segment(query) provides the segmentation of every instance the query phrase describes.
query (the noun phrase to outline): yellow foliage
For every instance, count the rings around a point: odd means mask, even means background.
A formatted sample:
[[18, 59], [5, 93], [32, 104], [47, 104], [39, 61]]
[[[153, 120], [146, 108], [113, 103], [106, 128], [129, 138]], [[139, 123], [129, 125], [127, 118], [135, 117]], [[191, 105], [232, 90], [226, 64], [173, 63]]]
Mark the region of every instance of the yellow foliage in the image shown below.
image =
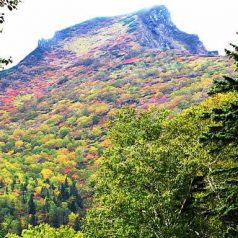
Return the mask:
[[111, 142], [109, 139], [104, 140], [101, 144], [101, 146], [106, 147], [106, 148], [110, 146]]
[[68, 159], [69, 158], [65, 155], [61, 154], [62, 155], [58, 155], [56, 159], [57, 162], [60, 163], [67, 163]]
[[66, 178], [66, 175], [58, 174], [57, 176], [53, 176], [51, 179], [52, 183], [56, 182], [60, 183], [64, 183]]
[[24, 131], [21, 129], [17, 129], [16, 130], [15, 129], [13, 133], [13, 137], [15, 140], [19, 140], [24, 134], [25, 136], [25, 131]]
[[100, 126], [94, 126], [91, 131], [91, 133], [95, 136], [99, 136], [102, 132], [102, 131]]
[[0, 147], [2, 147], [6, 144], [4, 142], [0, 142]]
[[41, 155], [34, 155], [34, 154], [30, 156], [27, 156], [25, 161], [28, 163], [34, 163], [41, 158]]
[[44, 179], [47, 179], [51, 177], [53, 173], [52, 170], [48, 169], [44, 168], [46, 169], [42, 169], [41, 173]]
[[44, 124], [39, 127], [39, 131], [40, 131], [44, 133], [49, 133], [51, 131], [51, 127], [48, 125]]
[[121, 37], [126, 33], [127, 29], [128, 28], [124, 26], [120, 23], [116, 23], [104, 28], [93, 30], [96, 31], [89, 36], [91, 37], [83, 36], [66, 44], [65, 49], [67, 50], [74, 51], [79, 54], [86, 54], [91, 51], [98, 48], [98, 47], [103, 48], [101, 47], [105, 46], [111, 41], [115, 42], [115, 38], [117, 38]]
[[83, 127], [88, 125], [92, 122], [92, 118], [90, 116], [86, 117], [88, 116], [83, 116], [79, 118], [78, 117], [77, 123], [81, 126]]
[[43, 137], [40, 141], [42, 144], [47, 142], [55, 138], [55, 135], [51, 134], [47, 134], [47, 135]]
[[14, 150], [12, 150], [8, 152], [7, 155], [11, 155], [10, 156], [14, 154]]
[[64, 155], [68, 155], [69, 153], [68, 149], [66, 148], [59, 148], [61, 149], [57, 150], [57, 154], [62, 155], [63, 154]]
[[40, 195], [42, 188], [41, 186], [37, 186], [35, 189], [35, 191], [38, 195], [39, 193]]
[[15, 145], [18, 149], [19, 148], [25, 143], [21, 140], [17, 140], [19, 141], [16, 141]]
[[93, 105], [92, 104], [89, 108], [90, 111], [97, 113], [103, 113], [108, 111], [108, 105], [106, 103], [102, 102], [101, 103], [97, 103]]
[[72, 212], [71, 212], [68, 217], [69, 221], [68, 220], [68, 225], [73, 227], [75, 225], [76, 219], [77, 219], [79, 215]]

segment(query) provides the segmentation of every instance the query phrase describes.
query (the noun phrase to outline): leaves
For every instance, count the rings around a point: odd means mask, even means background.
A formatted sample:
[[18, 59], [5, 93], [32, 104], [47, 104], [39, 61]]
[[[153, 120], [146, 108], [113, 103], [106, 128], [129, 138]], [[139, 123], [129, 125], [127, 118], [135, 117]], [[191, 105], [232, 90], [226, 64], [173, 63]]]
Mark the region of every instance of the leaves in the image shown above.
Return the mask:
[[35, 227], [29, 226], [29, 228], [22, 231], [22, 235], [20, 236], [18, 236], [14, 234], [7, 234], [6, 238], [21, 238], [19, 237], [26, 238], [34, 238], [32, 237], [44, 238], [48, 237], [55, 238], [83, 238], [83, 235], [79, 232], [75, 232], [73, 229], [66, 226], [61, 226], [61, 227], [57, 229], [49, 226], [50, 225], [45, 224], [41, 224], [41, 225]]

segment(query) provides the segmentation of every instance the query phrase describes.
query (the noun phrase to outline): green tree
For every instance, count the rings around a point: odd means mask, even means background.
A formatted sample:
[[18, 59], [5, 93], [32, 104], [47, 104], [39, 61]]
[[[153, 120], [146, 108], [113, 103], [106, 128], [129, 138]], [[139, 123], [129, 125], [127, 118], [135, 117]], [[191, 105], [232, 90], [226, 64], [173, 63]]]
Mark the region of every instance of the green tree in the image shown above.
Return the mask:
[[[237, 182], [238, 174], [238, 164], [237, 166], [238, 153], [238, 81], [237, 77], [234, 78], [226, 76], [223, 80], [215, 80], [212, 88], [209, 94], [214, 97], [219, 94], [223, 94], [224, 97], [229, 94], [234, 94], [234, 99], [227, 102], [221, 106], [216, 107], [211, 111], [203, 114], [203, 118], [210, 119], [211, 123], [207, 129], [204, 132], [200, 139], [208, 149], [211, 156], [217, 159], [217, 162], [210, 172], [211, 177], [213, 182], [209, 189], [212, 196], [212, 199], [217, 201], [215, 206], [213, 206], [214, 217], [221, 222], [224, 228], [221, 237], [238, 237], [238, 180]], [[226, 50], [227, 55], [234, 60], [235, 64], [238, 70], [238, 46], [231, 44], [234, 50], [234, 51]]]
[[36, 213], [36, 206], [33, 198], [33, 194], [31, 194], [28, 202], [28, 214], [35, 215]]
[[36, 206], [34, 201], [33, 194], [31, 194], [28, 202], [28, 212], [30, 219], [30, 224], [32, 225], [36, 225]]
[[[190, 116], [193, 112], [188, 113], [181, 118], [175, 120], [166, 126], [167, 116], [168, 112], [164, 110], [158, 112], [152, 111], [139, 114], [133, 109], [124, 109], [117, 114], [109, 133], [111, 142], [111, 146], [105, 155], [98, 173], [95, 180], [96, 186], [94, 203], [95, 207], [88, 211], [84, 225], [85, 237], [169, 237], [201, 237], [205, 224], [202, 219], [196, 216], [196, 210], [192, 210], [189, 206], [192, 201], [194, 192], [201, 186], [200, 182], [202, 175], [198, 175], [199, 167], [194, 157], [194, 149], [198, 147], [196, 144], [198, 140], [193, 138], [199, 134], [193, 132], [200, 131], [198, 124]], [[184, 137], [193, 143], [186, 143]], [[183, 124], [190, 122], [186, 128]], [[188, 128], [191, 124], [194, 130]], [[181, 143], [185, 144], [181, 148]], [[190, 148], [190, 154], [187, 153]]]

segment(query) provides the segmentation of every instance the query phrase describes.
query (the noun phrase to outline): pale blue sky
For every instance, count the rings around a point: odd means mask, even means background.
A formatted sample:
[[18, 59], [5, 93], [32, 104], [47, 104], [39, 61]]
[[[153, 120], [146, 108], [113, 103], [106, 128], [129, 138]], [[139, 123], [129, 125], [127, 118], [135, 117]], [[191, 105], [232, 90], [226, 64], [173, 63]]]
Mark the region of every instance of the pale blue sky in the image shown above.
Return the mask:
[[159, 5], [163, 4], [167, 6], [171, 13], [172, 19], [177, 26], [182, 30], [191, 33], [197, 34], [209, 50], [219, 50], [222, 54], [225, 47], [227, 47], [229, 42], [238, 43], [238, 36], [234, 33], [238, 31], [238, 16], [237, 12], [238, 6], [238, 0], [23, 0], [18, 10], [6, 15], [6, 22], [4, 25], [4, 32], [0, 36], [0, 55], [5, 56], [12, 55], [15, 63], [22, 59], [36, 47], [39, 39], [52, 37], [55, 31], [59, 30], [78, 23], [84, 20], [99, 16], [106, 16], [115, 15], [132, 12], [137, 10], [155, 5]]

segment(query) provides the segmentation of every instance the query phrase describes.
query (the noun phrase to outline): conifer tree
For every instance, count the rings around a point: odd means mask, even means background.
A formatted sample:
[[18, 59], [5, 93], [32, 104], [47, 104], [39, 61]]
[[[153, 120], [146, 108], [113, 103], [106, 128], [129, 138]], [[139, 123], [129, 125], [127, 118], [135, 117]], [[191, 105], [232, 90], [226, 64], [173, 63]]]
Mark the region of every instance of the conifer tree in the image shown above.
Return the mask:
[[31, 194], [28, 202], [28, 214], [30, 214], [34, 215], [36, 212], [36, 208], [33, 197], [33, 194]]
[[72, 196], [76, 202], [79, 208], [80, 207], [82, 210], [83, 206], [83, 201], [79, 193], [77, 188], [76, 187], [76, 183], [74, 180], [72, 184], [70, 187], [70, 196]]
[[36, 225], [36, 215], [35, 217], [36, 213], [36, 206], [33, 198], [33, 194], [31, 194], [28, 202], [28, 212], [30, 219], [30, 224], [32, 225]]
[[[220, 165], [214, 167], [210, 173], [215, 185], [212, 191], [209, 192], [212, 199], [217, 201], [213, 212], [215, 215], [216, 219], [220, 220], [224, 229], [224, 237], [238, 237], [238, 166], [234, 163], [238, 158], [238, 76], [232, 77], [225, 76], [223, 80], [215, 80], [213, 86], [210, 91], [210, 95], [215, 95], [219, 93], [227, 94], [230, 93], [234, 94], [235, 100], [231, 101], [220, 107], [216, 107], [210, 112], [204, 114], [203, 117], [212, 121], [212, 122], [207, 131], [204, 132], [200, 139], [204, 145], [208, 146], [211, 156], [220, 160]], [[234, 51], [226, 50], [227, 55], [234, 60], [236, 66], [236, 70], [238, 70], [238, 46], [231, 44]]]
[[[219, 108], [214, 108], [211, 113], [204, 114], [204, 118], [211, 118], [215, 123], [215, 125], [210, 126], [208, 132], [204, 133], [203, 138], [202, 136], [201, 141], [205, 143], [211, 141], [217, 144], [214, 152], [218, 152], [225, 145], [232, 143], [238, 145], [238, 100], [229, 103]], [[238, 93], [238, 79], [236, 76], [232, 78], [225, 75], [223, 80], [215, 80], [212, 88], [209, 93], [210, 95], [214, 95], [218, 93], [227, 93], [229, 92]], [[234, 50], [235, 51], [226, 50], [227, 55], [232, 59], [233, 59], [238, 71], [238, 46], [231, 44]]]

